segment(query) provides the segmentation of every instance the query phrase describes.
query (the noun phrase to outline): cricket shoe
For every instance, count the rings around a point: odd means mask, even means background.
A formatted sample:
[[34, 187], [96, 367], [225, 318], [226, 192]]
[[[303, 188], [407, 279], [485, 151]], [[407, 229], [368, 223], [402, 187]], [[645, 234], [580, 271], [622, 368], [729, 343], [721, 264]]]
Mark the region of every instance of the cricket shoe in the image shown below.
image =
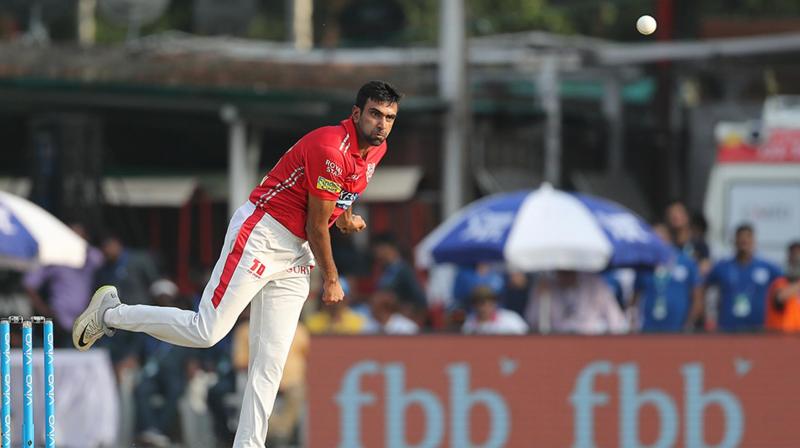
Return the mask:
[[72, 335], [73, 344], [75, 348], [81, 351], [86, 351], [98, 340], [105, 335], [112, 336], [114, 331], [105, 325], [103, 317], [106, 311], [120, 305], [117, 289], [113, 286], [102, 286], [93, 295], [86, 309], [75, 321], [73, 326]]

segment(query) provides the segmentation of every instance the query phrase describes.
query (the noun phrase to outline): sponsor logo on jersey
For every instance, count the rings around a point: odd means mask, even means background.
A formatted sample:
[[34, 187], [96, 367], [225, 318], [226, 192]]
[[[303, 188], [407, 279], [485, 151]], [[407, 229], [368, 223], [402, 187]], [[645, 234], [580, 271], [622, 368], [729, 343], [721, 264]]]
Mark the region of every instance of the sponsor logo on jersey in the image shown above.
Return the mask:
[[374, 173], [376, 167], [376, 163], [369, 163], [367, 166], [366, 174], [367, 180], [367, 182], [369, 182]]
[[342, 193], [342, 187], [337, 183], [325, 178], [326, 177], [319, 176], [316, 184], [316, 188], [323, 191], [327, 191], [336, 194]]
[[331, 174], [335, 176], [340, 177], [341, 176], [343, 171], [341, 167], [340, 167], [334, 162], [330, 160], [326, 159], [325, 161], [326, 171]]
[[344, 190], [342, 190], [336, 203], [336, 207], [346, 210], [350, 208], [355, 200], [359, 197], [359, 194], [351, 192]]

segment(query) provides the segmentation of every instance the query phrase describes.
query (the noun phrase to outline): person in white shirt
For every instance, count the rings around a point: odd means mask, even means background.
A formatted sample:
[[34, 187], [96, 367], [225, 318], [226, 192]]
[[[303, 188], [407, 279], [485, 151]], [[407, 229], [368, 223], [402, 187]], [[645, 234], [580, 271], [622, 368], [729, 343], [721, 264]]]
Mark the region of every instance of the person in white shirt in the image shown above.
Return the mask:
[[515, 312], [498, 307], [496, 294], [491, 288], [484, 286], [478, 286], [472, 291], [471, 298], [473, 307], [473, 311], [468, 317], [462, 327], [462, 332], [466, 334], [524, 334], [528, 332], [528, 326], [521, 316]]
[[527, 307], [525, 316], [532, 329], [540, 333], [613, 334], [626, 333], [629, 329], [629, 324], [617, 301], [604, 279], [596, 273], [569, 271], [564, 270], [540, 275]]
[[378, 289], [370, 298], [370, 311], [368, 323], [365, 329], [365, 333], [401, 334], [415, 334], [419, 332], [419, 326], [412, 320], [397, 311], [398, 307], [398, 300], [394, 291], [390, 289]]

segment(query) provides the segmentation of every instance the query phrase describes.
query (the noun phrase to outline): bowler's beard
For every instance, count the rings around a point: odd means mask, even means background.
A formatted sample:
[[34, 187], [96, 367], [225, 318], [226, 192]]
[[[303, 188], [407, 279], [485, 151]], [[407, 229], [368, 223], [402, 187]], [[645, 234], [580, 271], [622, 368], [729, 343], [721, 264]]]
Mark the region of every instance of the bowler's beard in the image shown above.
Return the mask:
[[381, 144], [385, 139], [365, 133], [359, 122], [356, 122], [356, 128], [357, 128], [360, 140], [366, 143], [370, 146], [377, 146]]

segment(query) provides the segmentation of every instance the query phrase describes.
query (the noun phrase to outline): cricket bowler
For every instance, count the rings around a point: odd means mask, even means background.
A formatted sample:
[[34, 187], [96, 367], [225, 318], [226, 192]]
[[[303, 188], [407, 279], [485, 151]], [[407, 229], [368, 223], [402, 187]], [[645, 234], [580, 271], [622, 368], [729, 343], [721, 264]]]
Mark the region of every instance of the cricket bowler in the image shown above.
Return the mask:
[[229, 332], [246, 306], [251, 303], [249, 335], [249, 370], [234, 447], [264, 448], [271, 414], [285, 363], [303, 305], [309, 293], [311, 268], [316, 265], [323, 278], [322, 300], [326, 303], [340, 302], [344, 295], [332, 254], [329, 229], [334, 223], [344, 233], [360, 232], [366, 228], [365, 219], [352, 213], [352, 204], [367, 187], [376, 167], [387, 151], [386, 141], [396, 120], [401, 95], [390, 83], [371, 81], [360, 87], [350, 116], [337, 125], [318, 128], [305, 135], [282, 156], [231, 218], [220, 257], [206, 286], [197, 312], [169, 307], [122, 304], [115, 286], [102, 286], [94, 294], [87, 308], [75, 321], [72, 337], [76, 349], [86, 351], [104, 335], [112, 336], [115, 330], [142, 332], [172, 344], [188, 347], [212, 347]]

